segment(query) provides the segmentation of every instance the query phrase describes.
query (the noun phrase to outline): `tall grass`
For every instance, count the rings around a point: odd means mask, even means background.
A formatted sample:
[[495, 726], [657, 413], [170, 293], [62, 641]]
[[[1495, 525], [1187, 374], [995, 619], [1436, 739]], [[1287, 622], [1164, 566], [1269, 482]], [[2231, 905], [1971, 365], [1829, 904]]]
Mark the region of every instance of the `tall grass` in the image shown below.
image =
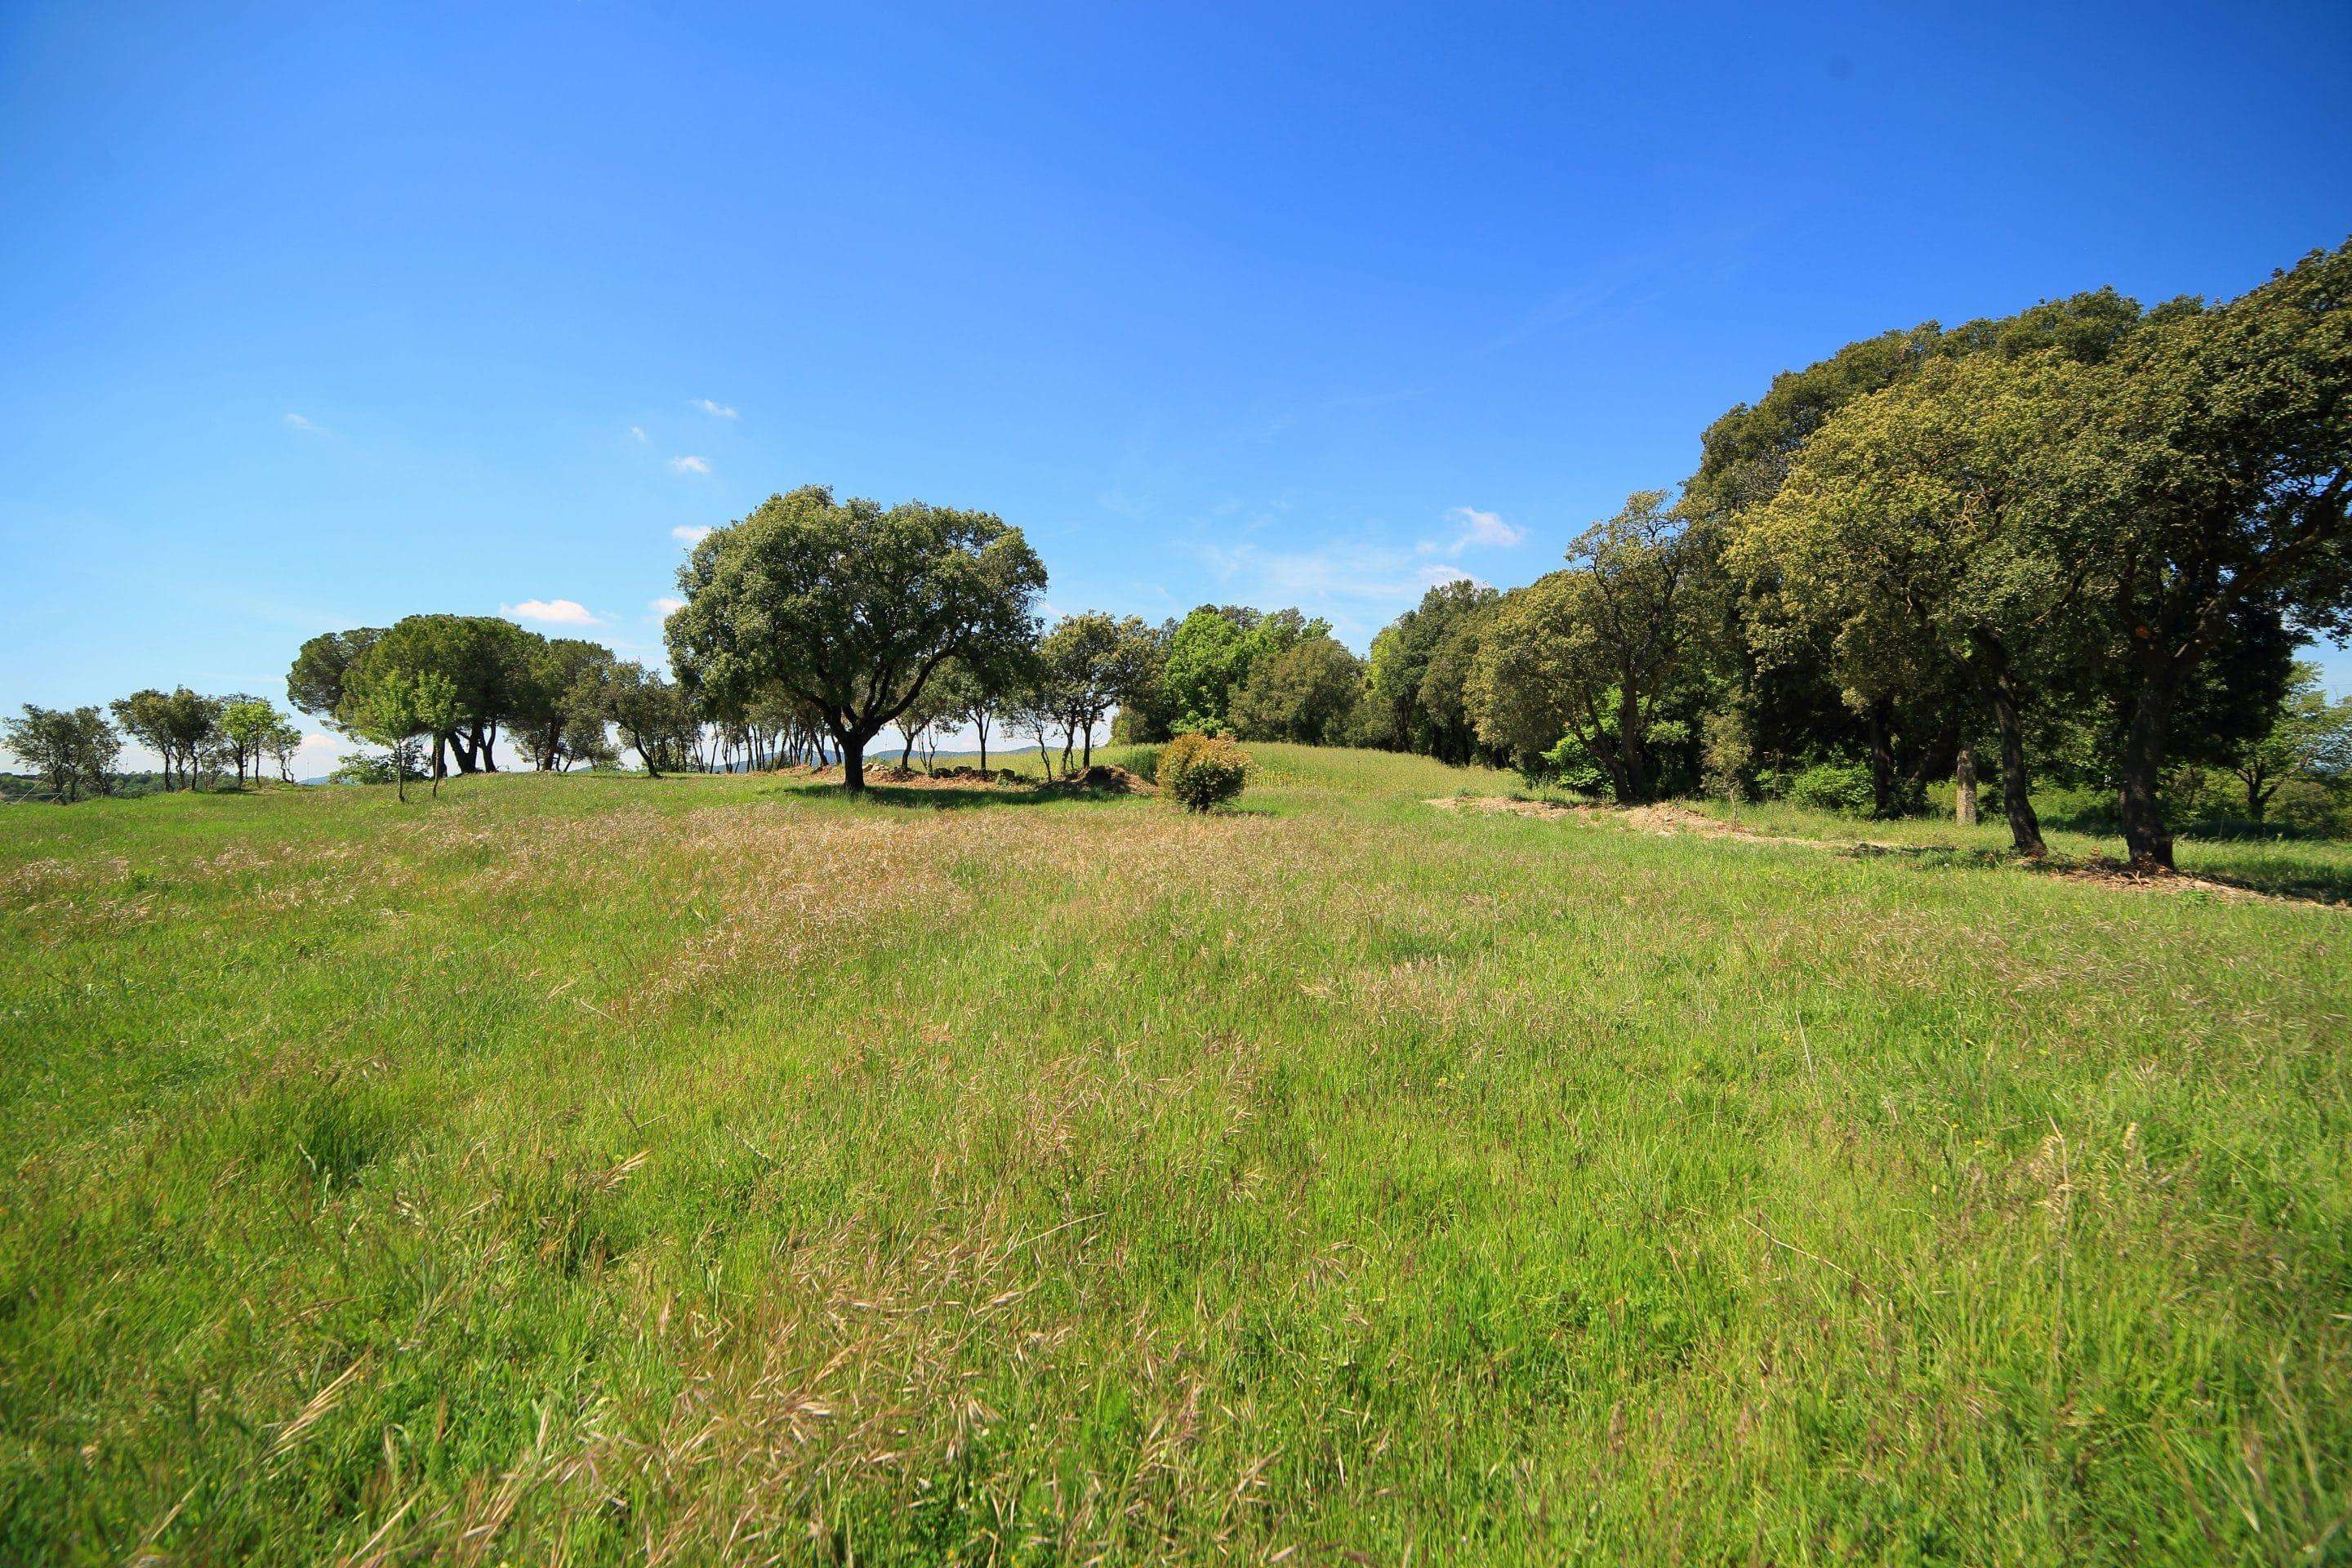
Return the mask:
[[1860, 857], [1428, 807], [1426, 798], [1511, 784], [1410, 758], [1254, 746], [1263, 774], [1234, 814], [1195, 818], [1145, 799], [838, 794], [772, 778], [478, 778], [399, 808], [388, 789], [163, 797], [0, 816], [0, 1561], [718, 1561], [2281, 1563], [2341, 1560], [2352, 1455], [2352, 927], [2337, 910], [2146, 895], [1946, 858]]

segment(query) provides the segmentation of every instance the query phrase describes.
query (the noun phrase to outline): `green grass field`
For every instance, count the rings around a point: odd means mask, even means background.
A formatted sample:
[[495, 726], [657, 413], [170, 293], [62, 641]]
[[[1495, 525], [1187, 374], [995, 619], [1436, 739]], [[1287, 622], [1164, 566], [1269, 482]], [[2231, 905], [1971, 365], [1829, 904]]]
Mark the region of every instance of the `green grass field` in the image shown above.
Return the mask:
[[[2305, 1563], [2352, 1559], [2352, 911], [2135, 890], [1946, 856], [1869, 856], [1427, 806], [1514, 783], [1404, 757], [1275, 749], [1239, 813], [1194, 819], [1150, 800], [881, 790], [865, 804], [787, 778], [485, 777], [399, 806], [387, 788], [164, 797], [0, 813], [0, 1562], [946, 1562]], [[2182, 856], [2202, 870], [2342, 885], [2346, 847], [2210, 846]], [[1919, 840], [1990, 849], [2001, 834], [1918, 825]], [[1858, 824], [1769, 818], [1851, 840]]]

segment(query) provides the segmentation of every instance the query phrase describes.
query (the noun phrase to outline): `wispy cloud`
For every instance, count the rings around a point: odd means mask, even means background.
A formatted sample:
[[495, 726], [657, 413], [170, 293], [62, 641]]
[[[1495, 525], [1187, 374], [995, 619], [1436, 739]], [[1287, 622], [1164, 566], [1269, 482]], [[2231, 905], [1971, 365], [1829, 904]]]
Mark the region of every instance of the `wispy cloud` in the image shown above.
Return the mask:
[[534, 621], [548, 624], [587, 626], [599, 624], [599, 618], [579, 603], [568, 599], [559, 598], [551, 600], [530, 599], [515, 605], [501, 606], [500, 614], [514, 619]]
[[739, 417], [738, 411], [732, 406], [721, 405], [709, 398], [690, 399], [690, 405], [716, 417], [731, 420]]
[[282, 423], [289, 428], [299, 431], [323, 435], [328, 433], [324, 427], [298, 412], [289, 411], [283, 416]]
[[648, 608], [655, 616], [665, 618], [684, 607], [686, 602], [675, 596], [664, 595], [649, 600]]
[[641, 444], [646, 443], [649, 439], [647, 433], [642, 426], [633, 425], [629, 429], [629, 433], [635, 441]]
[[708, 476], [712, 470], [707, 459], [699, 456], [686, 455], [674, 457], [668, 460], [668, 465], [674, 471], [683, 474]]
[[1422, 552], [1348, 541], [1330, 541], [1307, 549], [1270, 550], [1250, 542], [1229, 547], [1209, 544], [1198, 548], [1203, 562], [1224, 582], [1244, 589], [1246, 601], [1269, 607], [1294, 603], [1313, 613], [1341, 601], [1368, 607], [1408, 607], [1430, 587], [1472, 575], [1458, 566], [1426, 559]]
[[1504, 331], [1486, 343], [1482, 352], [1489, 353], [1517, 345], [1558, 328], [1588, 320], [1611, 304], [1622, 290], [1619, 280], [1593, 279], [1562, 289], [1528, 310]]
[[1449, 509], [1444, 517], [1457, 530], [1449, 541], [1423, 541], [1418, 548], [1422, 553], [1454, 557], [1473, 547], [1507, 548], [1522, 542], [1526, 536], [1525, 530], [1505, 521], [1498, 513], [1463, 505]]
[[689, 547], [698, 544], [713, 531], [711, 527], [698, 525], [677, 525], [670, 530], [671, 536]]

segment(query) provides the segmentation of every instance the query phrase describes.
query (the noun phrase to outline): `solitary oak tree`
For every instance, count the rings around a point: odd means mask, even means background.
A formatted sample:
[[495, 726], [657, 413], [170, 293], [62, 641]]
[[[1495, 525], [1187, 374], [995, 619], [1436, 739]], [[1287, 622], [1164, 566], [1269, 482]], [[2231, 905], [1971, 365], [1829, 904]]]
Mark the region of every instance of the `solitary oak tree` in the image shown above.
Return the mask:
[[989, 664], [1034, 639], [1033, 606], [1046, 584], [1045, 570], [1019, 531], [992, 514], [908, 502], [887, 508], [866, 499], [835, 500], [829, 486], [807, 486], [767, 500], [742, 520], [715, 531], [697, 545], [678, 578], [686, 604], [667, 618], [666, 637], [678, 673], [708, 693], [751, 692], [771, 680], [813, 711], [840, 750], [846, 789], [863, 791], [865, 750], [871, 740], [919, 697], [926, 684], [950, 658]]

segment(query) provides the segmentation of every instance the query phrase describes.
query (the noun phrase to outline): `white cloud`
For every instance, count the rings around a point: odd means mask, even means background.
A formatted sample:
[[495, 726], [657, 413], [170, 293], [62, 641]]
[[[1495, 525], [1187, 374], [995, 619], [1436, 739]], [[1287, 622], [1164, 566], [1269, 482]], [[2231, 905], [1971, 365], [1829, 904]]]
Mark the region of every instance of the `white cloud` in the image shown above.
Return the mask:
[[1472, 545], [1503, 547], [1514, 546], [1525, 538], [1525, 531], [1506, 521], [1497, 513], [1481, 510], [1465, 505], [1451, 508], [1445, 516], [1461, 526], [1461, 531], [1454, 546], [1456, 551]]
[[570, 626], [591, 626], [598, 624], [598, 617], [577, 602], [560, 598], [551, 600], [530, 599], [513, 605], [501, 605], [501, 614], [512, 618]]
[[714, 531], [709, 527], [696, 525], [677, 525], [670, 530], [672, 537], [689, 547], [698, 544]]
[[646, 431], [641, 426], [633, 425], [628, 431], [633, 438], [640, 444], [646, 443], [649, 439]]
[[691, 405], [716, 417], [732, 420], [739, 417], [738, 412], [734, 407], [721, 405], [709, 398], [690, 399]]
[[655, 598], [649, 602], [648, 607], [655, 615], [665, 618], [684, 607], [685, 602], [676, 596], [663, 595]]
[[711, 469], [708, 460], [701, 457], [689, 455], [675, 457], [669, 459], [669, 467], [675, 471], [682, 474], [709, 475]]
[[289, 411], [283, 416], [283, 423], [288, 427], [298, 431], [324, 434], [324, 427], [297, 412]]
[[1486, 547], [1505, 548], [1517, 544], [1526, 538], [1525, 530], [1506, 521], [1498, 513], [1482, 510], [1465, 505], [1450, 508], [1444, 516], [1457, 530], [1450, 539], [1424, 539], [1414, 547], [1419, 555], [1454, 559], [1469, 549]]
[[1391, 604], [1407, 608], [1432, 586], [1471, 576], [1458, 566], [1421, 559], [1421, 552], [1333, 541], [1308, 550], [1270, 551], [1248, 542], [1230, 547], [1203, 546], [1200, 553], [1223, 581], [1244, 585], [1245, 601], [1265, 605], [1297, 604], [1311, 615], [1328, 601], [1348, 601], [1374, 606]]

